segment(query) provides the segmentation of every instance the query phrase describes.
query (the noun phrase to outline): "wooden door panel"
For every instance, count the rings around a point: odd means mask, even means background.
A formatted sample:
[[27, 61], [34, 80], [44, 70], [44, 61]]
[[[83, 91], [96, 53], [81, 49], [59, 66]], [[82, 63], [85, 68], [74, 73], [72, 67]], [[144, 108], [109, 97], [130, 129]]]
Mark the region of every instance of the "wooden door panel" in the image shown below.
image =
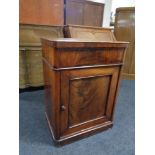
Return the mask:
[[69, 126], [73, 126], [90, 120], [98, 118], [103, 117], [103, 116], [105, 112], [106, 105], [108, 92], [111, 79], [111, 76], [107, 75], [109, 76], [103, 76], [89, 77], [77, 79], [72, 79], [70, 82], [70, 91], [69, 110]]
[[70, 134], [79, 130], [89, 128], [89, 127], [95, 125], [93, 126], [99, 125], [111, 120], [112, 119], [113, 107], [115, 96], [116, 89], [119, 70], [119, 67], [107, 67], [109, 68], [88, 69], [76, 70], [66, 71], [62, 71], [61, 76], [61, 105], [66, 108], [64, 109], [66, 110], [61, 111], [61, 135], [64, 136]]

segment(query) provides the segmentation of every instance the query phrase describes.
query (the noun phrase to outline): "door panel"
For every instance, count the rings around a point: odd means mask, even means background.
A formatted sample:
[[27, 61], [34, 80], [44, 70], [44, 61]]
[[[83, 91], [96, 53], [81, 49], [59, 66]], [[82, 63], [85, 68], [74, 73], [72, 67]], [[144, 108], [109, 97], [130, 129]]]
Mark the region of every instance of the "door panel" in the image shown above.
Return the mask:
[[116, 90], [117, 82], [119, 71], [119, 67], [106, 67], [108, 68], [88, 69], [74, 70], [66, 71], [62, 71], [61, 76], [61, 104], [64, 108], [61, 112], [61, 136], [64, 136], [71, 133], [76, 131], [77, 130], [89, 128], [90, 126], [94, 126], [105, 123], [105, 122], [110, 121], [111, 121]]
[[90, 77], [86, 77], [78, 79], [73, 79], [70, 81], [70, 85], [69, 110], [69, 127], [72, 126], [77, 125], [84, 122], [97, 118], [102, 117], [104, 116], [106, 105], [108, 94], [109, 87], [111, 79], [111, 76], [107, 75], [109, 76], [102, 76]]

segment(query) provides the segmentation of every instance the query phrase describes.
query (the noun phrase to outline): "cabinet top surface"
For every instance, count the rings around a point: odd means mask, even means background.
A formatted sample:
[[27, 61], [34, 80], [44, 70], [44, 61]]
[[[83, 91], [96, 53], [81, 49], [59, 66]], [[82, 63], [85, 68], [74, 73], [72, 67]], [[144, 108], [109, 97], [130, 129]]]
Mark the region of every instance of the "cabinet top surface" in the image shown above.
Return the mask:
[[61, 48], [65, 47], [63, 48], [80, 47], [89, 47], [87, 48], [92, 47], [127, 47], [129, 42], [119, 41], [96, 41], [83, 39], [69, 38], [61, 38], [49, 40], [47, 39], [41, 38], [42, 43], [44, 43], [49, 44], [47, 45], [54, 47]]

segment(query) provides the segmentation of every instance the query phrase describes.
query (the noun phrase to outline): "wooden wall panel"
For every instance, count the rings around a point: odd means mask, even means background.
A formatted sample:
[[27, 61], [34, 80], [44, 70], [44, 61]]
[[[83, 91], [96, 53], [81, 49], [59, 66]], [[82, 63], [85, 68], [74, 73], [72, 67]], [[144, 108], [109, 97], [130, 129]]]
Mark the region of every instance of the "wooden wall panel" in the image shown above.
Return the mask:
[[34, 24], [38, 24], [55, 25], [63, 25], [64, 21], [64, 0], [19, 0], [19, 20], [20, 23]]
[[123, 78], [128, 79], [134, 79], [135, 77], [135, 8], [133, 7], [127, 7], [123, 8], [118, 8], [116, 11], [116, 16], [114, 32], [116, 39], [120, 41], [127, 41], [129, 42], [129, 46], [126, 53], [125, 59], [125, 63], [123, 69]]

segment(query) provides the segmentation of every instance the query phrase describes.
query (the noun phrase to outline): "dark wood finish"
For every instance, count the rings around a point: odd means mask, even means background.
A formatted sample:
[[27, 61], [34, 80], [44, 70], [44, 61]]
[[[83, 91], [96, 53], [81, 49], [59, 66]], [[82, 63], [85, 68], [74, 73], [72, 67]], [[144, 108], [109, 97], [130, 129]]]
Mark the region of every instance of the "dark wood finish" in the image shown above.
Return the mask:
[[85, 25], [90, 26], [98, 26], [102, 27], [103, 15], [104, 8], [104, 4], [103, 3], [99, 3], [91, 1], [83, 0], [66, 0], [66, 2], [65, 7], [66, 5], [65, 14], [65, 24]]
[[43, 74], [42, 58], [42, 54], [41, 49], [42, 51], [41, 45], [40, 38], [44, 37], [45, 38], [50, 38], [48, 39], [63, 37], [63, 28], [59, 26], [54, 26], [27, 24], [20, 24], [19, 31], [19, 56], [19, 86], [20, 88], [33, 87], [43, 86], [44, 85]]
[[63, 25], [64, 23], [64, 0], [20, 0], [19, 3], [19, 22], [21, 23], [32, 24], [36, 24], [59, 25]]
[[123, 69], [123, 73], [122, 77], [126, 79], [135, 79], [135, 8], [133, 7], [126, 7], [124, 8], [117, 8], [116, 11], [116, 18], [115, 22], [114, 33], [116, 37], [117, 41], [118, 40], [128, 41], [129, 42], [129, 46], [127, 50], [127, 53], [125, 57], [125, 63]]
[[64, 36], [67, 38], [71, 38], [86, 39], [92, 41], [114, 41], [116, 40], [111, 28], [95, 27], [88, 26], [74, 25], [66, 25], [68, 26], [64, 26]]
[[120, 78], [121, 70], [123, 63], [125, 52], [128, 43], [124, 42], [94, 42], [77, 40], [73, 39], [68, 39], [56, 40], [50, 41], [42, 38], [43, 53], [44, 75], [45, 82], [46, 106], [46, 115], [47, 119], [54, 141], [58, 144], [65, 144], [75, 140], [104, 130], [112, 126], [113, 115], [117, 94], [118, 87]]

